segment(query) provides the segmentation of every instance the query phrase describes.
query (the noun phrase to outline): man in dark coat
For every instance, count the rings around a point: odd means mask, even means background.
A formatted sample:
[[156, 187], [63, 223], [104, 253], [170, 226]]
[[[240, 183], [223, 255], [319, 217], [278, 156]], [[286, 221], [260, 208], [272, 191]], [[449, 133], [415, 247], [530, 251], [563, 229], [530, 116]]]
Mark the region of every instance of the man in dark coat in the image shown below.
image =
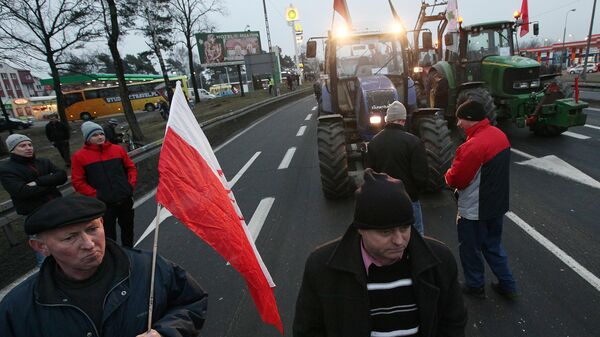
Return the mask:
[[49, 117], [49, 121], [46, 125], [45, 130], [46, 135], [48, 139], [59, 152], [65, 162], [67, 168], [71, 166], [70, 148], [69, 145], [70, 134], [69, 127], [65, 124], [58, 120], [57, 114], [51, 114]]
[[0, 337], [73, 337], [77, 336], [102, 337], [129, 336], [146, 337], [169, 337], [198, 336], [206, 317], [207, 295], [196, 281], [182, 268], [159, 256], [156, 263], [151, 329], [148, 333], [148, 302], [153, 253], [121, 248], [113, 240], [105, 240], [102, 222], [102, 215], [106, 209], [104, 203], [96, 199], [75, 194], [51, 201], [30, 215], [25, 222], [25, 232], [33, 236], [29, 243], [35, 249], [48, 256], [39, 271], [12, 290], [0, 303]]
[[366, 169], [364, 178], [365, 182], [357, 192], [354, 220], [343, 237], [316, 249], [307, 260], [302, 283], [297, 300], [293, 331], [295, 337], [315, 336], [344, 337], [393, 336], [419, 336], [423, 337], [446, 336], [464, 336], [467, 316], [457, 278], [457, 267], [453, 255], [444, 244], [433, 239], [411, 234], [411, 226], [414, 221], [411, 202], [401, 181]]
[[109, 141], [110, 143], [118, 145], [122, 142], [123, 136], [122, 134], [117, 132], [116, 128], [118, 124], [118, 120], [114, 118], [110, 118], [107, 122], [103, 127], [104, 132], [105, 136], [105, 139]]
[[423, 236], [424, 228], [421, 207], [419, 200], [419, 191], [426, 187], [428, 175], [428, 168], [427, 157], [424, 145], [419, 138], [405, 130], [405, 126], [407, 115], [404, 105], [395, 100], [388, 108], [385, 118], [386, 125], [384, 129], [376, 135], [368, 145], [367, 157], [369, 166], [377, 172], [384, 172], [394, 178], [402, 180], [411, 199], [415, 218], [414, 228]]

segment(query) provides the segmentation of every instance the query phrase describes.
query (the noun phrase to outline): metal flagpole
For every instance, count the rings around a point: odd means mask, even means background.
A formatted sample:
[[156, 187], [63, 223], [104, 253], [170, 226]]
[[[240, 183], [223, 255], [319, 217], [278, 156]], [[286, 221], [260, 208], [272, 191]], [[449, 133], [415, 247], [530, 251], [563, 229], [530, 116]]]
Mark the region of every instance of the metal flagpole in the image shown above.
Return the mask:
[[151, 281], [150, 282], [149, 304], [148, 315], [148, 328], [147, 332], [150, 332], [152, 325], [152, 317], [154, 297], [154, 289], [155, 277], [156, 265], [157, 253], [158, 237], [160, 221], [160, 216], [161, 205], [157, 203], [157, 211], [155, 221], [154, 239], [152, 257]]

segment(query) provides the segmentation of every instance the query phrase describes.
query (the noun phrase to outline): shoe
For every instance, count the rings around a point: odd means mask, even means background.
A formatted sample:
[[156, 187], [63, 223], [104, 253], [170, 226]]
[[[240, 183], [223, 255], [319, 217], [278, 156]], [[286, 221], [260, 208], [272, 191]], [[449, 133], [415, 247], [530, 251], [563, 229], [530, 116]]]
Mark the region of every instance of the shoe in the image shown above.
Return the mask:
[[498, 294], [508, 300], [514, 300], [519, 296], [516, 290], [512, 290], [510, 291], [505, 289], [498, 283], [493, 282], [490, 287]]
[[480, 299], [484, 299], [486, 298], [485, 291], [484, 287], [469, 287], [465, 285], [463, 285], [462, 290], [463, 294], [476, 298]]

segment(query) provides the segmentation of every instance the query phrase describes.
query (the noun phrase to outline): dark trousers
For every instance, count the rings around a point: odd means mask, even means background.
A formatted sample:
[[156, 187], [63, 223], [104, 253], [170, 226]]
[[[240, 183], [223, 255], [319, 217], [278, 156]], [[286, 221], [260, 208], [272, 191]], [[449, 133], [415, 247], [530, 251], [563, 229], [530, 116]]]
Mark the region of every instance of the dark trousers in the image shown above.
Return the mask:
[[470, 220], [460, 217], [457, 219], [457, 226], [460, 258], [464, 274], [465, 282], [468, 287], [479, 288], [484, 286], [484, 258], [497, 278], [502, 288], [508, 291], [516, 291], [516, 284], [512, 274], [508, 266], [507, 257], [502, 245], [501, 240], [503, 224], [503, 215], [489, 220]]
[[117, 220], [121, 231], [121, 244], [125, 247], [133, 247], [134, 231], [134, 218], [133, 201], [131, 197], [118, 203], [106, 204], [107, 208], [103, 218], [104, 224], [105, 236], [116, 241], [116, 226]]
[[70, 167], [71, 163], [70, 150], [69, 145], [69, 141], [67, 140], [62, 140], [64, 141], [59, 141], [53, 142], [54, 147], [56, 147], [67, 166]]

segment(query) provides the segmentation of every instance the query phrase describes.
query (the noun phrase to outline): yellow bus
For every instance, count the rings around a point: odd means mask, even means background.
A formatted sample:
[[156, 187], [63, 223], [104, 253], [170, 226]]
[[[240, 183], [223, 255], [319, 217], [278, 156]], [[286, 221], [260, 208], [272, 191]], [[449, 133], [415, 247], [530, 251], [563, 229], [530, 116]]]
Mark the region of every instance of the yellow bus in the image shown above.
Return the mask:
[[[66, 110], [67, 119], [70, 121], [79, 120], [89, 120], [94, 118], [123, 112], [118, 86], [94, 88], [65, 92]], [[157, 107], [157, 103], [161, 101], [168, 102], [168, 96], [162, 79], [147, 81], [128, 84], [129, 96], [134, 111], [154, 111]], [[183, 91], [187, 96], [187, 76], [179, 76], [170, 78], [169, 86], [174, 90], [177, 81], [181, 81]]]

